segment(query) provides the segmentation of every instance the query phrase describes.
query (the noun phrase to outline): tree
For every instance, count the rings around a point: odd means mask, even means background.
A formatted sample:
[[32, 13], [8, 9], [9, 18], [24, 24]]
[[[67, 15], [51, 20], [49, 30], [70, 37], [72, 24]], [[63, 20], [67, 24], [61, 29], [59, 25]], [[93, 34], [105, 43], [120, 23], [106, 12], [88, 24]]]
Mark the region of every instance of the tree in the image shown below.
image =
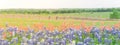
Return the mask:
[[113, 9], [113, 13], [110, 15], [110, 19], [120, 19], [120, 15], [118, 11], [115, 9]]

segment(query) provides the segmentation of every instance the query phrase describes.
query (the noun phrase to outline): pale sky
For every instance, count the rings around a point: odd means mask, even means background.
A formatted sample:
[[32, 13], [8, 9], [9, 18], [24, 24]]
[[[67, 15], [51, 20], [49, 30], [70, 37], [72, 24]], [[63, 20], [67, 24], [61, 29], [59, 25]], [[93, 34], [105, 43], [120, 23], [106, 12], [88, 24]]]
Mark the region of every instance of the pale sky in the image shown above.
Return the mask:
[[30, 8], [40, 9], [45, 8], [43, 9], [54, 8], [107, 8], [116, 7], [120, 7], [120, 0], [0, 0], [0, 9], [16, 8], [27, 8], [32, 9]]

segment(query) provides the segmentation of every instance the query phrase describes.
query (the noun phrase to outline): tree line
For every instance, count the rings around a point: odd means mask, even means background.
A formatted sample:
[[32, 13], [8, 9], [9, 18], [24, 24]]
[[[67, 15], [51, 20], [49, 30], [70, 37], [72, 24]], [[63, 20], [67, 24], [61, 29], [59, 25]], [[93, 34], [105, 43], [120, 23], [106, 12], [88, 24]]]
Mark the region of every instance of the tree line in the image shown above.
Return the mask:
[[[76, 13], [89, 12], [112, 12], [114, 8], [87, 8], [79, 9], [75, 8], [77, 9], [70, 9], [65, 8], [61, 9], [0, 9], [0, 14], [4, 13], [2, 14], [6, 13], [4, 14], [12, 14], [10, 13], [15, 14], [53, 14], [66, 13]], [[120, 11], [120, 8], [115, 8], [116, 9], [119, 11]]]

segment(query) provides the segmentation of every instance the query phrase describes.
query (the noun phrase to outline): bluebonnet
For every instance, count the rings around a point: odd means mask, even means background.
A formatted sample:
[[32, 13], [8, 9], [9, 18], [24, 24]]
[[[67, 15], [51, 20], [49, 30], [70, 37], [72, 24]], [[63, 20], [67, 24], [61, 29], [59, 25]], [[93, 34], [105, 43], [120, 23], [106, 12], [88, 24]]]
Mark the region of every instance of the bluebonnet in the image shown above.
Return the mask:
[[5, 40], [3, 42], [2, 40], [2, 45], [9, 45], [9, 42]]
[[12, 44], [17, 44], [18, 42], [18, 38], [16, 37], [17, 38], [13, 38], [11, 41]]
[[4, 29], [0, 29], [0, 34], [1, 36], [4, 31]]
[[106, 45], [111, 45], [109, 44], [113, 41], [107, 38], [106, 39], [105, 37], [104, 42]]
[[108, 38], [109, 36], [109, 34], [105, 33], [103, 33], [104, 38]]
[[118, 38], [120, 38], [120, 30], [118, 33]]
[[112, 27], [111, 33], [114, 35], [118, 34], [117, 33], [117, 29], [116, 31], [115, 27]]
[[93, 27], [90, 32], [91, 33], [95, 34], [93, 33], [99, 33], [100, 32], [99, 28], [95, 27]]
[[66, 45], [66, 40], [61, 40], [60, 43], [60, 45]]
[[89, 37], [88, 37], [84, 39], [84, 43], [91, 42], [91, 38]]
[[27, 44], [30, 45], [34, 45], [34, 41], [31, 39], [27, 41]]
[[[112, 27], [112, 30], [106, 30], [108, 29], [100, 30], [99, 28], [95, 27], [92, 28], [90, 32], [86, 32], [86, 31], [79, 29], [81, 30], [76, 30], [73, 28], [66, 29], [66, 31], [62, 31], [60, 32], [56, 29], [52, 32], [50, 32], [50, 31], [46, 29], [42, 31], [38, 30], [40, 31], [36, 32], [32, 29], [30, 27], [27, 32], [26, 32], [22, 30], [21, 29], [18, 33], [18, 28], [16, 27], [7, 27], [7, 32], [17, 32], [15, 34], [17, 35], [15, 36], [10, 36], [10, 40], [9, 37], [5, 39], [2, 39], [3, 35], [3, 32], [6, 32], [4, 29], [0, 29], [0, 34], [1, 32], [0, 37], [1, 35], [0, 41], [0, 45], [4, 45], [2, 44], [8, 45], [13, 44], [17, 45], [15, 44], [20, 43], [22, 45], [66, 45], [74, 43], [72, 42], [75, 41], [75, 44], [78, 45], [97, 45], [96, 42], [97, 42], [102, 45], [104, 44], [109, 45], [113, 42], [114, 42], [113, 39], [115, 39], [115, 43], [116, 42], [120, 40], [120, 33], [119, 29], [114, 29], [116, 28]], [[8, 33], [7, 35], [9, 35]], [[96, 38], [93, 38], [94, 37]], [[106, 43], [103, 43], [104, 42]]]
[[100, 35], [98, 38], [97, 38], [99, 43], [103, 42], [102, 41], [102, 39]]
[[78, 42], [77, 45], [84, 45], [84, 43], [82, 42]]

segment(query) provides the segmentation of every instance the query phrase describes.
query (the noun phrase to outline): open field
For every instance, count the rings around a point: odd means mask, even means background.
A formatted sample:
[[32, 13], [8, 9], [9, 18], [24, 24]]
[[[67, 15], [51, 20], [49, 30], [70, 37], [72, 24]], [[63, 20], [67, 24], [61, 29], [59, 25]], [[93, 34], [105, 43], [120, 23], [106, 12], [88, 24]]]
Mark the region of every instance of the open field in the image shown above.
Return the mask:
[[[28, 17], [35, 16], [38, 18], [42, 18], [42, 17], [39, 16], [43, 16], [43, 19], [45, 17], [50, 16], [54, 17], [55, 16], [63, 17], [61, 16], [67, 17], [71, 17], [69, 16], [74, 17], [89, 18], [107, 18], [108, 19], [110, 14], [113, 12], [83, 12], [81, 13], [67, 13], [63, 14], [65, 13], [61, 14], [32, 14], [34, 15], [30, 14], [0, 14], [1, 15], [3, 15], [3, 17], [6, 17], [5, 15], [7, 15], [7, 17], [13, 17], [13, 16], [17, 17], [16, 16], [24, 17]], [[8, 16], [9, 15], [11, 16]], [[30, 16], [28, 16], [28, 15], [29, 15]]]
[[[5, 23], [6, 25], [7, 23], [12, 26], [23, 26], [27, 27], [28, 25], [31, 26], [38, 25], [36, 24], [41, 25], [46, 27], [50, 27], [47, 25], [52, 25], [54, 27], [59, 27], [63, 25], [67, 25], [72, 26], [72, 25], [76, 26], [74, 25], [79, 26], [82, 24], [86, 25], [87, 26], [99, 26], [97, 27], [104, 26], [112, 26], [116, 25], [120, 23], [119, 21], [106, 21], [92, 20], [85, 20], [79, 19], [77, 20], [69, 17], [80, 18], [85, 18], [92, 19], [90, 18], [97, 19], [109, 19], [109, 14], [110, 16], [111, 12], [96, 12], [92, 13], [88, 12], [90, 13], [78, 13], [80, 14], [77, 13], [73, 14], [75, 13], [65, 14], [39, 14], [41, 15], [35, 14], [0, 14], [0, 27], [5, 27]], [[57, 21], [56, 18], [56, 17], [58, 17]], [[50, 16], [50, 20], [49, 18]]]

